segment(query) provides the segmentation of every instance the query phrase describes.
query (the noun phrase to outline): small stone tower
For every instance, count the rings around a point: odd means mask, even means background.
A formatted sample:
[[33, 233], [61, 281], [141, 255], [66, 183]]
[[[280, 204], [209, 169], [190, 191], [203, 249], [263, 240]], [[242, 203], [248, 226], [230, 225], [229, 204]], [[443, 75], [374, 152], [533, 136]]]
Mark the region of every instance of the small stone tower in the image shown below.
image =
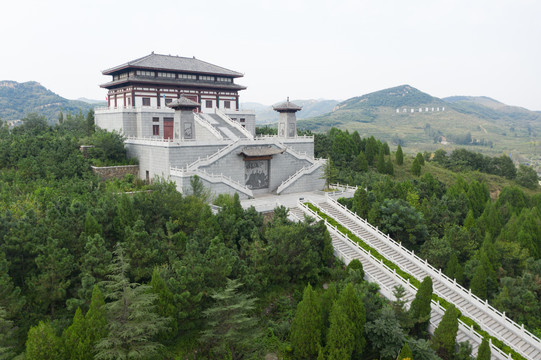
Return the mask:
[[193, 140], [196, 138], [195, 127], [194, 111], [200, 107], [200, 104], [189, 99], [183, 96], [179, 97], [181, 98], [171, 101], [167, 106], [175, 110], [174, 119], [174, 131], [173, 140]]
[[278, 136], [284, 138], [295, 138], [297, 135], [296, 112], [302, 109], [302, 108], [290, 102], [288, 97], [286, 101], [275, 106], [272, 107], [275, 111], [279, 112], [278, 131]]

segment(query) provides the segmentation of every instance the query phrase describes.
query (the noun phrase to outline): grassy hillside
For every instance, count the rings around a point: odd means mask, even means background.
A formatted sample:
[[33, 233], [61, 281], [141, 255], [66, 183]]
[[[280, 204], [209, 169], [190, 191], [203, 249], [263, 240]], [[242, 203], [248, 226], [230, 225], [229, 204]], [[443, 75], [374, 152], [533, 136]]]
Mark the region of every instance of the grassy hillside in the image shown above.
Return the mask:
[[36, 112], [44, 116], [51, 122], [56, 120], [60, 111], [76, 113], [80, 111], [84, 113], [93, 108], [94, 106], [88, 103], [81, 101], [68, 100], [58, 95], [47, 89], [37, 82], [30, 82], [20, 83], [13, 81], [0, 81], [0, 118], [5, 121], [21, 119], [28, 113]]
[[402, 144], [406, 152], [431, 151], [441, 148], [449, 151], [458, 146], [493, 155], [504, 153], [512, 153], [514, 158], [526, 162], [535, 163], [541, 160], [541, 144], [538, 137], [541, 132], [541, 114], [521, 108], [506, 105], [487, 97], [454, 97], [443, 99], [435, 98], [408, 85], [388, 89], [349, 99], [337, 105], [334, 111], [327, 114], [299, 121], [299, 128], [317, 131], [325, 131], [333, 127], [359, 132], [361, 137], [373, 136], [391, 144]]

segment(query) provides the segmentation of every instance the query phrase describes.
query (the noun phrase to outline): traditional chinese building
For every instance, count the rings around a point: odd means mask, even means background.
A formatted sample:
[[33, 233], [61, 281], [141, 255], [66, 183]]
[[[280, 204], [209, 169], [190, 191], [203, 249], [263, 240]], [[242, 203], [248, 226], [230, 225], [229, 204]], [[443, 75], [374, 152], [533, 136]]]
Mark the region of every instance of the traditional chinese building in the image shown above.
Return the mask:
[[247, 88], [234, 82], [243, 74], [193, 58], [153, 54], [104, 70], [102, 74], [112, 76], [111, 81], [100, 86], [108, 90], [108, 107], [96, 109], [96, 123], [100, 128], [119, 131], [127, 137], [126, 144], [129, 156], [139, 158], [140, 177], [149, 181], [156, 176], [170, 179], [176, 182], [179, 191], [190, 191], [190, 177], [196, 175], [216, 194], [237, 192], [244, 199], [263, 193], [289, 193], [321, 189], [325, 183], [322, 177], [324, 161], [313, 158], [314, 148], [313, 137], [297, 136], [295, 112], [302, 109], [288, 100], [273, 108], [280, 113], [278, 136], [255, 137], [255, 112], [239, 109], [239, 91]]

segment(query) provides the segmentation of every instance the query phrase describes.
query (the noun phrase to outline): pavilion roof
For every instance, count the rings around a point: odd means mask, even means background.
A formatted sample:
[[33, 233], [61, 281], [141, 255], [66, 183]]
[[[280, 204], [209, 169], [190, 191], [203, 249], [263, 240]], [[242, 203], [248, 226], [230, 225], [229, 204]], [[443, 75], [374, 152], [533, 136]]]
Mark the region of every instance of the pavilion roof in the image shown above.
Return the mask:
[[103, 75], [109, 75], [121, 70], [128, 68], [136, 68], [168, 71], [180, 71], [194, 73], [198, 73], [218, 75], [234, 77], [242, 77], [244, 74], [221, 67], [195, 58], [157, 54], [153, 52], [150, 54], [145, 56], [128, 62], [102, 71]]

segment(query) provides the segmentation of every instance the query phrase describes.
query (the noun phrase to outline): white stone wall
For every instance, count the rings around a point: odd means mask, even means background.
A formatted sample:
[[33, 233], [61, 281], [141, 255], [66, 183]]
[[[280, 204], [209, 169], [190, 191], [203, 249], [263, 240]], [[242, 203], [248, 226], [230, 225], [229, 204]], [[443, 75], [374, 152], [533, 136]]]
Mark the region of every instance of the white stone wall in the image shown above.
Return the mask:
[[285, 189], [282, 193], [283, 194], [322, 190], [325, 185], [325, 181], [323, 177], [324, 173], [324, 167], [322, 166], [310, 174], [305, 175], [301, 177], [294, 183]]

